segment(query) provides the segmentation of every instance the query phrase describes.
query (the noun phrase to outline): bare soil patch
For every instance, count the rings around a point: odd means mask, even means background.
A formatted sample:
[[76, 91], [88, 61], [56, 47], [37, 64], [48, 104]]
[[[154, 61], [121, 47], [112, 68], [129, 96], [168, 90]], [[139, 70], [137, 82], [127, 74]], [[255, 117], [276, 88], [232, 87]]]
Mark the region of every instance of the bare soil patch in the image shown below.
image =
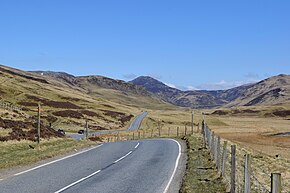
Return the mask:
[[121, 122], [122, 126], [126, 125], [124, 124], [131, 120], [134, 116], [130, 114], [131, 115], [126, 115], [126, 113], [113, 111], [107, 110], [100, 110], [103, 111], [106, 116], [109, 116], [115, 119], [116, 119]]
[[290, 110], [282, 110], [280, 111], [276, 111], [272, 113], [276, 116], [283, 117], [285, 117], [290, 116]]
[[96, 117], [102, 117], [99, 115], [95, 112], [87, 110], [82, 110], [81, 113], [87, 115], [87, 116]]
[[56, 108], [71, 109], [83, 109], [83, 108], [74, 104], [70, 102], [57, 101], [53, 101], [51, 100], [45, 99], [30, 95], [26, 95], [27, 98], [34, 101], [39, 102], [43, 103], [42, 104], [42, 105]]
[[94, 126], [91, 128], [89, 129], [96, 130], [110, 130], [106, 128], [101, 126]]
[[249, 109], [240, 110], [236, 109], [235, 109], [233, 110], [217, 110], [212, 113], [212, 115], [230, 115], [228, 114], [235, 115], [250, 114], [256, 114], [262, 112], [260, 111], [253, 110]]
[[[37, 124], [35, 123], [30, 122], [16, 121], [4, 119], [0, 118], [0, 127], [2, 127], [2, 129], [12, 129], [12, 133], [11, 131], [7, 136], [0, 136], [0, 141], [19, 140], [19, 141], [24, 139], [27, 140], [35, 141], [37, 136]], [[41, 138], [61, 137], [65, 137], [64, 136], [53, 129], [46, 127], [41, 123]]]
[[89, 137], [89, 140], [97, 142], [102, 142], [103, 140], [101, 137], [97, 136], [92, 136], [94, 137]]
[[106, 116], [109, 116], [113, 118], [116, 118], [126, 115], [125, 113], [113, 111], [107, 110], [100, 110], [103, 111]]
[[107, 104], [101, 104], [105, 107], [112, 108], [116, 108], [112, 106]]
[[29, 106], [34, 107], [38, 106], [38, 104], [34, 102], [19, 102], [18, 104], [22, 106]]
[[79, 119], [83, 118], [83, 114], [77, 111], [71, 110], [66, 110], [62, 111], [59, 111], [51, 113], [56, 116], [65, 117], [69, 117]]
[[61, 97], [61, 99], [68, 100], [68, 101], [72, 101], [77, 102], [82, 100], [78, 98], [66, 97]]
[[119, 120], [122, 124], [123, 125], [131, 120], [134, 116], [130, 114], [131, 115], [121, 117]]

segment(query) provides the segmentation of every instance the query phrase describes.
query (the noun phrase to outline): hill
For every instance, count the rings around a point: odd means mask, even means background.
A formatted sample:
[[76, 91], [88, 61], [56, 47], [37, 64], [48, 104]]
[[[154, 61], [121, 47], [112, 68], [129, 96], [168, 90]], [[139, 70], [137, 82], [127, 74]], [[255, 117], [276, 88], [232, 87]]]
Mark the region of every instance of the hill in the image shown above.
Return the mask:
[[[67, 131], [76, 131], [84, 127], [85, 121], [88, 120], [90, 125], [90, 129], [98, 130], [115, 129], [125, 128], [134, 115], [138, 114], [144, 108], [171, 108], [173, 107], [153, 97], [145, 89], [132, 84], [99, 76], [77, 77], [65, 73], [55, 72], [27, 72], [0, 65], [0, 112], [1, 116], [0, 123], [0, 134], [2, 140], [14, 138], [17, 139], [28, 138], [32, 135], [31, 131], [35, 131], [35, 125], [30, 125], [36, 122], [37, 107], [40, 102], [42, 110], [41, 116], [42, 124], [42, 129], [48, 129], [50, 124], [55, 128], [63, 128]], [[52, 129], [50, 135], [46, 136], [58, 136]]]
[[227, 107], [236, 106], [264, 106], [281, 105], [290, 104], [290, 75], [286, 75], [282, 74], [280, 75], [271, 77], [249, 86], [240, 94], [240, 96], [226, 105]]
[[244, 85], [230, 89], [225, 90], [209, 91], [204, 90], [190, 91], [182, 91], [178, 89], [170, 87], [161, 82], [150, 77], [142, 76], [135, 79], [129, 82], [137, 85], [145, 87], [147, 91], [153, 93], [156, 97], [160, 98], [165, 101], [178, 106], [196, 108], [213, 108], [225, 106], [225, 107], [246, 106], [265, 106], [278, 105], [289, 104], [290, 94], [290, 75], [278, 75], [256, 83]]

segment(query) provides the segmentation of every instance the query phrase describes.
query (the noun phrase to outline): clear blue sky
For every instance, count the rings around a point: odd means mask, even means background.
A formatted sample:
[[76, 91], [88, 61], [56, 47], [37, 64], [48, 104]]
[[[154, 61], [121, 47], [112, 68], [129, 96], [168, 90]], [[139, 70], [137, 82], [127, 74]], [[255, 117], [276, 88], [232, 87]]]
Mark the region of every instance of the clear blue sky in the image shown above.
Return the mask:
[[76, 75], [102, 75], [119, 79], [128, 80], [140, 75], [150, 75], [158, 78], [163, 82], [177, 86], [184, 89], [188, 88], [211, 89], [225, 88], [265, 78], [269, 76], [283, 73], [290, 75], [290, 0], [201, 0], [130, 0], [32, 0], [0, 0], [0, 63], [25, 70], [42, 70], [63, 71]]

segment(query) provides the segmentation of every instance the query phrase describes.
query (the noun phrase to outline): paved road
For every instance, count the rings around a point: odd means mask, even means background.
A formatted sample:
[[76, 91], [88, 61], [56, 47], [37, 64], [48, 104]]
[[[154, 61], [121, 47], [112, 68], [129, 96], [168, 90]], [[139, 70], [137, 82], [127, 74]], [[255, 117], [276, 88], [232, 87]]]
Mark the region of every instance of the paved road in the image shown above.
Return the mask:
[[[143, 112], [135, 118], [134, 119], [131, 124], [127, 130], [110, 130], [94, 132], [90, 133], [90, 136], [95, 135], [112, 134], [120, 132], [126, 132], [128, 130], [138, 130], [143, 120], [148, 114], [148, 112]], [[72, 138], [79, 140], [80, 140], [85, 137], [85, 134], [70, 133], [66, 133], [66, 135], [71, 137]]]
[[135, 118], [128, 129], [129, 130], [138, 130], [143, 120], [148, 114], [148, 112], [144, 112], [142, 113]]
[[92, 193], [90, 192], [111, 193], [165, 193], [175, 173], [180, 156], [180, 147], [179, 143], [173, 140], [165, 139], [159, 139], [155, 140], [129, 141], [125, 142], [107, 143], [83, 153], [56, 161], [32, 170], [9, 177], [0, 181], [0, 193], [31, 193], [71, 192]]

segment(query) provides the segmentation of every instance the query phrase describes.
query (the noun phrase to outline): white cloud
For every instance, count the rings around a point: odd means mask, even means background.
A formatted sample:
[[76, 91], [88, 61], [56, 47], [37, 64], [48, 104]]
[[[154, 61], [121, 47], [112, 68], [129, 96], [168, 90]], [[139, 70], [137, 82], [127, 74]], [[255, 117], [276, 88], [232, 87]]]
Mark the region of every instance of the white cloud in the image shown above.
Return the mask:
[[130, 73], [132, 74], [127, 74], [123, 75], [123, 78], [131, 80], [132, 79], [134, 79], [138, 76], [136, 74]]
[[228, 82], [224, 80], [221, 80], [221, 81], [214, 83], [209, 83], [200, 85], [196, 87], [197, 89], [202, 90], [224, 90], [236, 87], [247, 84], [252, 83], [259, 81], [260, 80], [250, 80], [240, 81], [236, 81]]
[[166, 85], [172, 88], [176, 88], [174, 89], [178, 88], [173, 84], [169, 83], [163, 83]]
[[200, 90], [198, 88], [190, 85], [191, 86], [188, 86], [184, 89], [187, 90]]

